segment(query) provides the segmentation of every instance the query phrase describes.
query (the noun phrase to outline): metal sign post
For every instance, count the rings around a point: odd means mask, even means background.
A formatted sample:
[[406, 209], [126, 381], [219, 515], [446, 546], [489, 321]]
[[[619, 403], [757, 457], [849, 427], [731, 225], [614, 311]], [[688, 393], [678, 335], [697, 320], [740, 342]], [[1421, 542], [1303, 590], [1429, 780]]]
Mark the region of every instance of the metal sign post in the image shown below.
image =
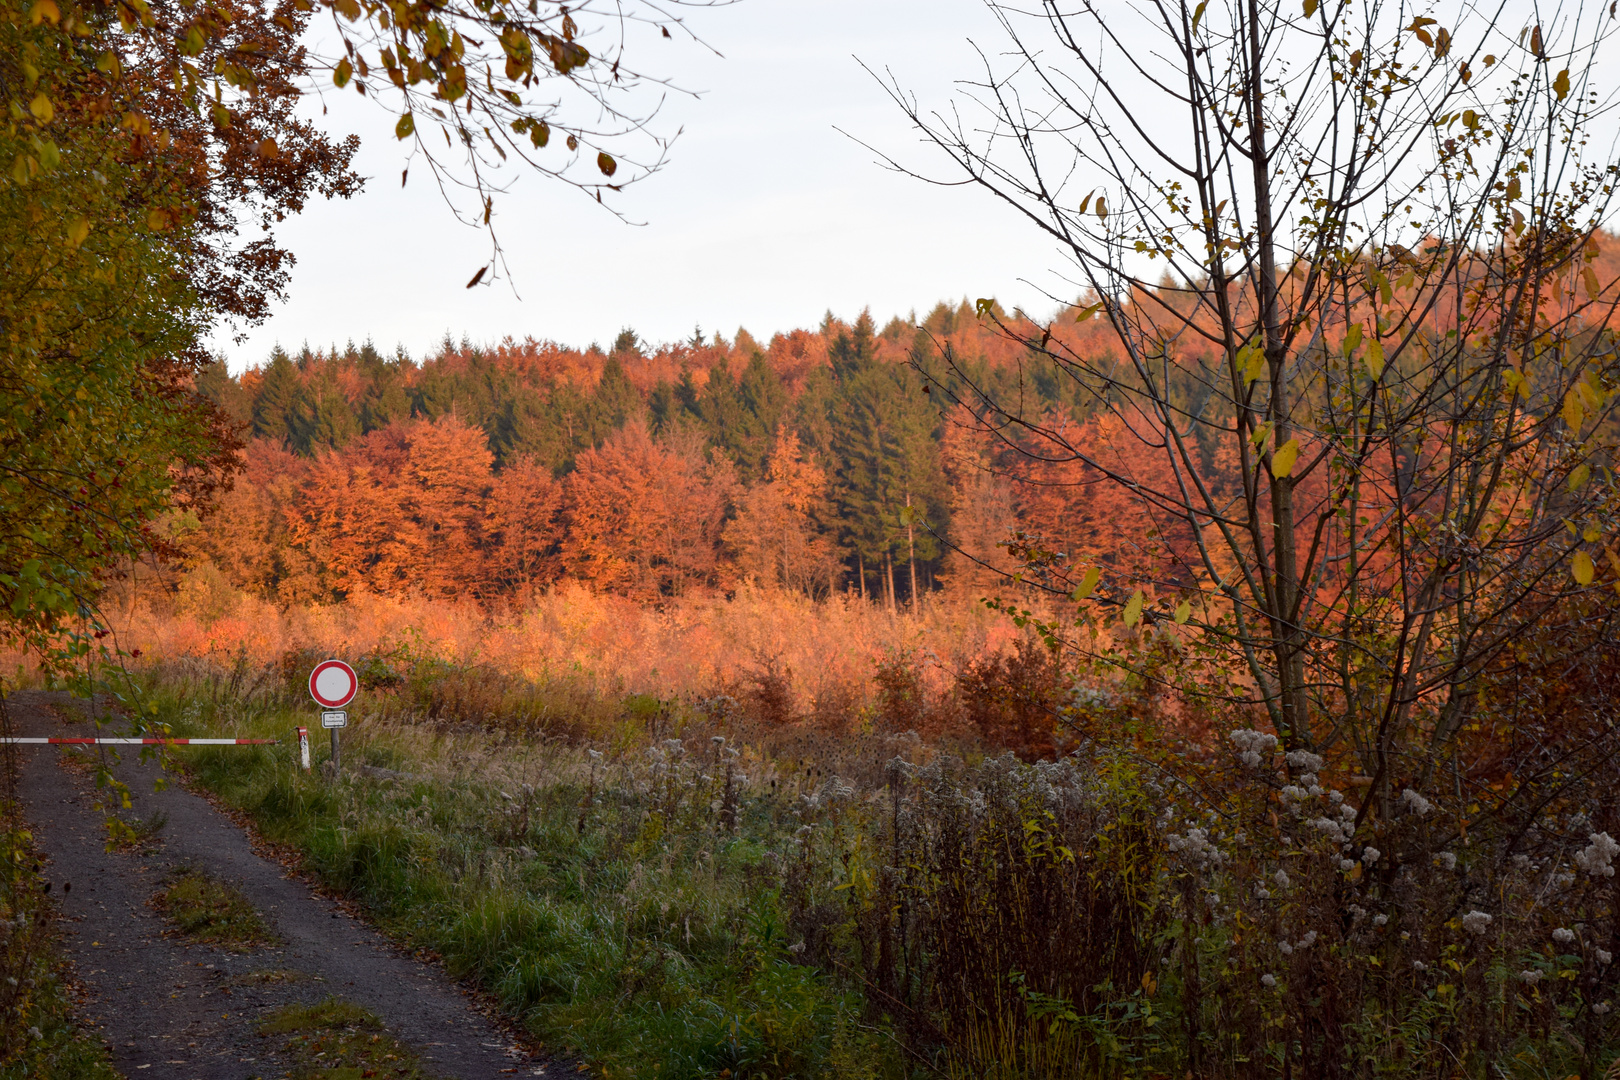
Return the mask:
[[347, 714], [344, 709], [354, 698], [358, 690], [358, 678], [352, 667], [341, 660], [331, 659], [317, 665], [310, 675], [309, 688], [312, 697], [323, 709], [321, 716], [321, 725], [331, 731], [331, 760], [334, 773], [340, 768], [340, 731], [347, 723]]

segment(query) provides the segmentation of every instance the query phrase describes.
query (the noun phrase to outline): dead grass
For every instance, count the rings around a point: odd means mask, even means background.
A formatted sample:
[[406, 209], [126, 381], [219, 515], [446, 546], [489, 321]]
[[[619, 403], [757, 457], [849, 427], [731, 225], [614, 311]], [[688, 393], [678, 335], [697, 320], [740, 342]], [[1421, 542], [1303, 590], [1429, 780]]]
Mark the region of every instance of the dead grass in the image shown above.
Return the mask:
[[564, 583], [519, 607], [494, 612], [472, 603], [357, 596], [340, 605], [279, 608], [257, 597], [235, 592], [208, 614], [188, 611], [155, 581], [134, 597], [115, 597], [120, 647], [168, 662], [197, 657], [221, 668], [250, 657], [240, 690], [250, 696], [265, 659], [303, 652], [348, 658], [399, 655], [435, 658], [458, 667], [475, 667], [535, 684], [570, 687], [581, 700], [647, 694], [664, 699], [711, 696], [721, 692], [758, 699], [776, 719], [842, 720], [878, 709], [881, 695], [872, 679], [879, 666], [903, 658], [917, 668], [922, 692], [936, 698], [949, 692], [955, 674], [976, 661], [1011, 652], [1021, 632], [972, 597], [934, 598], [915, 615], [839, 595], [819, 602], [794, 594], [743, 589], [730, 598], [691, 596], [656, 607], [590, 591], [575, 583]]

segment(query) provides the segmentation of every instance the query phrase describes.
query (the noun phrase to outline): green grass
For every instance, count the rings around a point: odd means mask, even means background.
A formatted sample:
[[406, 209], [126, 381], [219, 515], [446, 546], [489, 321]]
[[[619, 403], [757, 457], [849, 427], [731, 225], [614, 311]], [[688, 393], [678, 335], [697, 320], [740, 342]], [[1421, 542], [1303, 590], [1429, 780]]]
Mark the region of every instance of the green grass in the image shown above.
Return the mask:
[[[892, 1041], [855, 1023], [864, 1010], [857, 990], [792, 953], [774, 864], [800, 824], [783, 811], [788, 800], [741, 799], [733, 817], [715, 810], [724, 796], [716, 768], [690, 769], [688, 791], [659, 786], [652, 770], [640, 786], [601, 777], [585, 751], [558, 744], [409, 724], [381, 724], [355, 713], [344, 737], [345, 776], [335, 783], [320, 776], [321, 741], [312, 775], [295, 767], [296, 745], [187, 749], [183, 756], [196, 779], [251, 816], [268, 838], [296, 846], [321, 879], [364, 903], [377, 923], [399, 941], [439, 953], [450, 971], [483, 984], [546, 1046], [578, 1054], [600, 1075], [668, 1078], [870, 1076], [906, 1075]], [[246, 736], [285, 735], [308, 718], [302, 710], [232, 706], [228, 725], [182, 688], [158, 688], [153, 697], [177, 734], [215, 730]], [[351, 769], [361, 763], [408, 771], [418, 779], [377, 781]]]
[[312, 1004], [290, 1004], [272, 1012], [259, 1024], [259, 1035], [269, 1037], [282, 1036], [282, 1050], [294, 1063], [287, 1080], [359, 1080], [373, 1077], [394, 1080], [431, 1080], [431, 1074], [423, 1070], [414, 1052], [388, 1034], [379, 1018], [359, 1005], [333, 996]]
[[192, 939], [236, 950], [245, 950], [278, 943], [278, 939], [246, 897], [237, 889], [194, 868], [187, 867], [177, 871], [164, 889], [153, 898], [153, 905], [165, 913], [180, 933]]

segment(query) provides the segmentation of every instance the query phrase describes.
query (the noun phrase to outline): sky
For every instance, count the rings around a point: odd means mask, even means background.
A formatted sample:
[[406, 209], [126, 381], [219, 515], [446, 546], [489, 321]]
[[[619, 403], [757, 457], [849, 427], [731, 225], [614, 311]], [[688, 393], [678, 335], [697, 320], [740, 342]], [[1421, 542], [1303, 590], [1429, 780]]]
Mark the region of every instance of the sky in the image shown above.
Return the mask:
[[994, 53], [1002, 43], [981, 0], [741, 0], [728, 6], [688, 12], [687, 23], [714, 51], [680, 40], [647, 44], [665, 50], [643, 61], [701, 96], [668, 100], [663, 127], [681, 130], [665, 170], [621, 193], [617, 207], [637, 224], [626, 224], [574, 190], [530, 174], [495, 205], [510, 275], [488, 287], [464, 287], [490, 250], [483, 232], [457, 224], [434, 186], [417, 180], [400, 190], [404, 150], [391, 134], [393, 118], [350, 93], [325, 94], [326, 115], [317, 118], [331, 134], [360, 134], [359, 173], [371, 178], [364, 193], [348, 201], [315, 202], [278, 232], [298, 260], [284, 304], [239, 342], [223, 334], [214, 343], [235, 371], [263, 363], [277, 343], [290, 350], [372, 340], [383, 352], [401, 346], [419, 358], [448, 336], [483, 343], [527, 336], [577, 346], [609, 342], [626, 326], [652, 342], [689, 339], [696, 328], [731, 338], [741, 326], [763, 341], [775, 332], [818, 325], [825, 311], [850, 319], [868, 306], [880, 324], [893, 315], [925, 314], [937, 301], [987, 296], [1043, 314], [1054, 307], [1040, 289], [1062, 291], [1059, 254], [1038, 231], [977, 189], [933, 185], [887, 170], [861, 141], [935, 176], [949, 176], [949, 164], [923, 146], [900, 111], [858, 61], [893, 74], [926, 105], [947, 106], [955, 80], [972, 77], [981, 66], [971, 41]]

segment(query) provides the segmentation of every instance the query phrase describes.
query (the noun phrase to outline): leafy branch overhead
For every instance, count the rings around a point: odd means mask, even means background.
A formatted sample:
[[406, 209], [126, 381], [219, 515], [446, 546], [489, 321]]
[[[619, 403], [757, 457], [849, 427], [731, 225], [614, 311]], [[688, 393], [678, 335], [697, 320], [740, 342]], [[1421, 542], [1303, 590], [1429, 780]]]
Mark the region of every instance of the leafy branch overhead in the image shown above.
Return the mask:
[[[511, 184], [503, 169], [534, 172], [598, 199], [660, 169], [672, 141], [655, 128], [670, 80], [643, 72], [631, 59], [684, 28], [680, 8], [713, 6], [726, 0], [668, 0], [625, 11], [616, 6], [487, 0], [447, 3], [357, 0], [257, 0], [153, 6], [144, 0], [6, 0], [11, 20], [30, 39], [16, 59], [21, 93], [10, 102], [10, 122], [24, 144], [4, 162], [19, 185], [60, 167], [65, 126], [105, 122], [135, 153], [166, 146], [187, 124], [201, 124], [236, 145], [213, 165], [228, 174], [254, 173], [254, 158], [272, 162], [300, 149], [275, 132], [258, 130], [252, 118], [266, 96], [290, 103], [305, 93], [321, 94], [325, 78], [397, 114], [393, 132], [427, 168], [455, 208], [454, 190], [470, 193], [474, 207], [456, 207], [459, 218], [491, 231], [495, 199]], [[72, 60], [56, 77], [43, 77], [39, 57], [49, 51]], [[180, 205], [153, 216], [164, 228], [190, 221], [190, 209]], [[309, 36], [332, 45], [329, 57], [306, 45]], [[224, 136], [246, 126], [250, 139]], [[250, 176], [240, 194], [254, 201]], [[302, 138], [319, 136], [303, 123]]]

